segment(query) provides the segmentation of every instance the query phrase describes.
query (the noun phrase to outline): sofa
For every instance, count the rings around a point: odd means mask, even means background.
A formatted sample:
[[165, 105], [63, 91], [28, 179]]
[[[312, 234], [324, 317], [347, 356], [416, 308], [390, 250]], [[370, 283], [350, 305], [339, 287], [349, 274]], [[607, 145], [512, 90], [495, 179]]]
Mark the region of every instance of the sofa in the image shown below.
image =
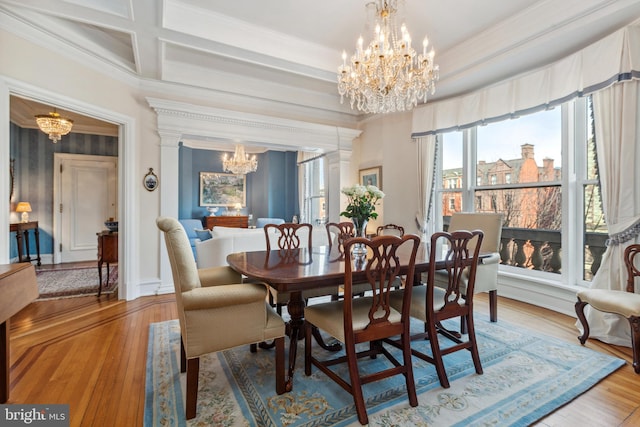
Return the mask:
[[[205, 268], [223, 266], [228, 265], [226, 261], [227, 255], [236, 252], [242, 252], [266, 250], [265, 230], [261, 228], [251, 229], [235, 228], [216, 226], [211, 231], [211, 239], [196, 241], [196, 257], [198, 268]], [[328, 245], [327, 233], [325, 227], [314, 227], [312, 237], [312, 242], [314, 246], [324, 246]], [[274, 234], [271, 244], [272, 247], [277, 247], [276, 235]]]
[[264, 228], [265, 225], [270, 224], [274, 224], [278, 225], [282, 224], [286, 221], [285, 220], [281, 218], [266, 218], [262, 217], [257, 219], [256, 224], [256, 228]]
[[198, 219], [179, 219], [179, 221], [182, 225], [186, 233], [190, 243], [194, 257], [196, 256], [196, 242], [201, 241], [197, 234], [196, 230], [201, 230], [203, 227], [202, 221]]

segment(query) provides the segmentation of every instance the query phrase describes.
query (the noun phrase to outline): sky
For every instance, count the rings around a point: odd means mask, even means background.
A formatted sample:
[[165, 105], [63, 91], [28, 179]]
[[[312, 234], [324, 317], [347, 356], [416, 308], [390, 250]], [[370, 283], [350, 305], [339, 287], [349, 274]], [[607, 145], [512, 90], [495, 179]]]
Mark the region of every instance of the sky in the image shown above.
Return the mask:
[[[526, 143], [534, 145], [534, 154], [537, 164], [541, 166], [543, 158], [552, 158], [556, 167], [561, 167], [561, 108], [555, 109], [525, 116], [515, 119], [478, 127], [478, 160], [484, 160], [488, 163], [497, 161], [499, 159], [508, 160], [521, 158], [521, 145]], [[462, 167], [462, 153], [461, 148], [462, 132], [445, 135], [444, 144], [444, 169]]]

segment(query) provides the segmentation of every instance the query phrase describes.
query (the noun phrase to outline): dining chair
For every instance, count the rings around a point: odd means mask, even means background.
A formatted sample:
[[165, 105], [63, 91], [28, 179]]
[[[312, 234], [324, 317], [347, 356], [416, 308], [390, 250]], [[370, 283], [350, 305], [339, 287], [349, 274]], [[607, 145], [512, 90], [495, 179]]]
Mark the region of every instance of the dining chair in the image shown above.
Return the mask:
[[[412, 340], [421, 339], [430, 339], [431, 356], [412, 348], [413, 355], [435, 365], [437, 374], [442, 387], [449, 388], [449, 383], [442, 356], [464, 349], [470, 351], [477, 375], [483, 373], [475, 335], [473, 312], [473, 299], [476, 274], [483, 234], [480, 230], [468, 231], [438, 232], [431, 235], [428, 276], [426, 286], [413, 286], [411, 292], [411, 316], [424, 322], [424, 332], [412, 335]], [[447, 288], [441, 288], [435, 285], [438, 256], [434, 248], [439, 247], [439, 243], [446, 243], [448, 249], [442, 260], [447, 279]], [[444, 328], [441, 322], [458, 317], [464, 321], [468, 335], [466, 340]], [[406, 289], [393, 292], [390, 296], [390, 304], [397, 309], [402, 308], [405, 301]], [[441, 347], [438, 334], [443, 335], [455, 343], [453, 346]], [[466, 274], [468, 278], [466, 285], [467, 295], [463, 297], [460, 277]]]
[[[497, 295], [498, 267], [500, 263], [500, 249], [503, 215], [499, 213], [470, 213], [456, 212], [451, 217], [450, 224], [447, 231], [470, 230], [482, 230], [483, 236], [480, 251], [483, 255], [482, 261], [478, 266], [476, 275], [474, 293], [489, 292], [489, 313], [491, 322], [497, 322], [497, 306], [498, 300]], [[435, 276], [436, 286], [446, 287], [448, 282], [446, 273], [437, 272]], [[465, 272], [460, 278], [462, 295], [466, 295], [468, 276]], [[474, 242], [470, 242], [470, 250], [474, 249]], [[461, 328], [461, 333], [465, 333], [463, 322]]]
[[[336, 260], [344, 260], [344, 246], [346, 241], [355, 236], [355, 227], [352, 221], [345, 221], [338, 223], [328, 223], [325, 225], [330, 249], [331, 256], [335, 256]], [[358, 296], [363, 296], [367, 289], [369, 288], [367, 284], [357, 284], [353, 286], [353, 292]], [[332, 295], [332, 300], [338, 300], [342, 296], [340, 292], [344, 292], [344, 285], [338, 286], [338, 292]]]
[[181, 372], [186, 372], [186, 418], [190, 419], [196, 417], [199, 368], [200, 357], [206, 354], [267, 340], [274, 340], [275, 352], [276, 379], [275, 384], [277, 394], [285, 393], [284, 362], [284, 349], [285, 323], [266, 301], [268, 291], [266, 285], [261, 283], [243, 283], [241, 275], [228, 266], [197, 269], [187, 234], [178, 220], [167, 217], [158, 217], [156, 221], [157, 226], [163, 233], [172, 272], [181, 334]]
[[[288, 252], [302, 248], [313, 248], [312, 237], [313, 226], [308, 223], [284, 223], [282, 224], [267, 224], [264, 228], [267, 252], [276, 249], [283, 252]], [[331, 286], [314, 289], [302, 292], [302, 297], [306, 302], [310, 298], [315, 297], [332, 295], [336, 293], [336, 286]], [[289, 301], [290, 295], [288, 292], [284, 293], [279, 293], [271, 288], [272, 301], [275, 305], [278, 313], [282, 315], [282, 308]]]
[[582, 289], [577, 292], [577, 301], [575, 305], [576, 313], [583, 327], [583, 334], [577, 338], [584, 345], [589, 336], [590, 331], [588, 323], [584, 313], [585, 306], [589, 305], [599, 311], [619, 315], [627, 319], [631, 328], [631, 346], [633, 350], [633, 365], [635, 373], [640, 374], [640, 294], [635, 293], [635, 284], [640, 275], [640, 258], [636, 259], [640, 253], [640, 244], [632, 244], [624, 250], [624, 260], [627, 272], [626, 290], [596, 289]]
[[405, 231], [403, 227], [395, 224], [386, 224], [377, 227], [376, 234], [377, 236], [384, 235], [393, 235], [400, 236], [400, 237], [404, 235]]
[[[310, 376], [314, 365], [353, 396], [359, 422], [364, 425], [369, 422], [362, 390], [362, 385], [400, 374], [404, 376], [410, 405], [414, 407], [418, 405], [412, 366], [410, 340], [410, 307], [416, 255], [420, 240], [416, 235], [406, 235], [402, 237], [392, 236], [380, 236], [369, 239], [360, 237], [347, 240], [345, 244], [345, 270], [344, 277], [345, 295], [342, 300], [316, 304], [305, 308], [305, 375]], [[315, 326], [344, 344], [345, 354], [327, 359], [320, 359], [313, 356], [310, 332]], [[408, 279], [401, 307], [390, 307], [388, 298], [394, 281], [400, 273], [401, 267], [397, 254], [399, 248], [406, 245], [411, 250], [406, 272]], [[370, 367], [361, 370], [359, 360], [365, 357], [374, 358], [381, 353], [391, 362], [391, 366], [376, 372], [370, 372]], [[354, 279], [353, 274], [362, 270], [366, 272], [367, 284], [373, 295], [355, 298], [353, 294]], [[403, 362], [398, 361], [383, 345], [383, 339], [399, 336]], [[353, 244], [365, 244], [369, 253], [369, 259], [353, 256], [350, 249]], [[347, 363], [349, 378], [343, 378], [339, 372], [330, 368], [339, 363]], [[359, 346], [367, 342], [369, 346]]]

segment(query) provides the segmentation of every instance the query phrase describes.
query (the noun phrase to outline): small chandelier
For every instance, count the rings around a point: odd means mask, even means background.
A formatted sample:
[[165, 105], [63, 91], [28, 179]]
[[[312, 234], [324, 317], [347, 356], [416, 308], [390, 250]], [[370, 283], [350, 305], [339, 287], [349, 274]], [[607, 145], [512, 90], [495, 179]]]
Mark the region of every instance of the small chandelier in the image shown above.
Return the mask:
[[232, 158], [228, 158], [226, 153], [223, 157], [223, 168], [225, 172], [230, 172], [234, 174], [245, 174], [257, 171], [257, 160], [255, 155], [250, 158], [245, 152], [243, 145], [236, 145], [234, 154]]
[[49, 135], [49, 138], [55, 143], [60, 140], [63, 135], [67, 135], [71, 130], [73, 125], [73, 120], [62, 117], [54, 108], [54, 112], [51, 112], [47, 115], [37, 115], [35, 116], [37, 124], [41, 131]]
[[435, 82], [439, 77], [439, 66], [434, 64], [434, 49], [427, 52], [428, 38], [424, 38], [422, 53], [418, 55], [411, 45], [411, 37], [403, 22], [399, 37], [397, 28], [396, 17], [398, 0], [377, 0], [367, 4], [367, 7], [375, 6], [375, 28], [372, 40], [364, 49], [362, 36], [358, 39], [356, 50], [348, 63], [346, 51], [342, 54], [342, 65], [338, 67], [338, 89], [342, 104], [345, 95], [349, 97], [352, 110], [354, 106], [366, 113], [384, 113], [409, 110], [416, 106], [419, 100], [427, 101], [427, 95], [435, 93]]

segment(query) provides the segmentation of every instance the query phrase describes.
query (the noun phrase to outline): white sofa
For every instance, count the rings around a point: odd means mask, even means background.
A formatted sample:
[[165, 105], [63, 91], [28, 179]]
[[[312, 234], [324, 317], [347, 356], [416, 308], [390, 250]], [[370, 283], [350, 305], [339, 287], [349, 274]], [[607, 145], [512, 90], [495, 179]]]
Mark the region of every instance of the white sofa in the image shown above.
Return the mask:
[[[205, 268], [223, 266], [228, 265], [226, 261], [227, 255], [237, 252], [242, 252], [266, 250], [265, 230], [261, 228], [249, 229], [224, 227], [216, 226], [211, 232], [213, 238], [203, 241], [196, 242], [197, 265], [200, 269]], [[326, 229], [323, 227], [314, 227], [312, 237], [312, 244], [315, 246], [323, 246], [328, 245]], [[274, 235], [270, 245], [277, 248], [277, 242]], [[305, 243], [307, 239], [302, 239]]]

